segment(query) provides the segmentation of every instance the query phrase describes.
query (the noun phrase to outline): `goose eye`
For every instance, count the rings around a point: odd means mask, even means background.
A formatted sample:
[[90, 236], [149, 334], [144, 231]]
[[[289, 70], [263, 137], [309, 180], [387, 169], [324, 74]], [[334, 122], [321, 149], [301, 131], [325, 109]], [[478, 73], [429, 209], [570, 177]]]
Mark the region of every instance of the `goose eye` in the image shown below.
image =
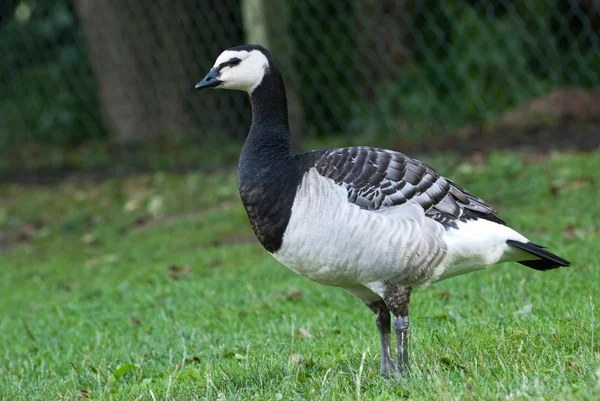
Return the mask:
[[230, 59], [229, 63], [232, 65], [236, 65], [240, 63], [242, 61], [238, 58], [234, 58]]

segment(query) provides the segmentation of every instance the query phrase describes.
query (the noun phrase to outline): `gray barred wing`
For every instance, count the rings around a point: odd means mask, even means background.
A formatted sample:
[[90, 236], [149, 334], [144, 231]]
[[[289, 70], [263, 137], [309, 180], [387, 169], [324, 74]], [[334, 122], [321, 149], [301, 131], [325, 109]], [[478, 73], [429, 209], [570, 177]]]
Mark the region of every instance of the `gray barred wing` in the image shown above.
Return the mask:
[[506, 224], [495, 216], [496, 211], [481, 199], [460, 188], [451, 181], [437, 174], [433, 168], [426, 164], [401, 153], [388, 150], [366, 147], [353, 147], [328, 150], [322, 153], [314, 165], [319, 173], [333, 180], [347, 189], [349, 202], [356, 204], [362, 208], [370, 210], [382, 209], [409, 203], [416, 203], [422, 207], [427, 216], [441, 223], [447, 227], [456, 227], [456, 220], [467, 220], [481, 218], [502, 224]]

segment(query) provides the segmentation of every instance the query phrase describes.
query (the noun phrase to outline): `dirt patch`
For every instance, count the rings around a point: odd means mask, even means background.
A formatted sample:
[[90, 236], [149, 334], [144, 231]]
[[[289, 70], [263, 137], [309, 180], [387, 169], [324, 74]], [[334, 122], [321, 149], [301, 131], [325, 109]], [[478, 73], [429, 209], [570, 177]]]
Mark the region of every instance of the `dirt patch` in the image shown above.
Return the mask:
[[458, 135], [447, 134], [425, 141], [409, 144], [400, 141], [395, 144], [395, 148], [405, 153], [413, 155], [437, 153], [453, 153], [465, 156], [469, 156], [477, 153], [486, 154], [494, 150], [511, 150], [533, 152], [537, 154], [548, 153], [554, 151], [574, 151], [589, 152], [600, 148], [600, 117], [599, 119], [583, 122], [564, 119], [549, 126], [538, 125], [524, 129], [513, 128], [499, 128], [492, 131], [479, 127], [471, 127], [463, 129]]
[[17, 229], [9, 229], [0, 231], [0, 254], [8, 251], [20, 245], [26, 244], [30, 243], [31, 239], [43, 228], [43, 223], [40, 221], [36, 221], [26, 224], [22, 227]]
[[581, 121], [592, 120], [600, 115], [600, 89], [587, 90], [579, 88], [564, 88], [555, 90], [546, 95], [531, 100], [520, 107], [516, 107], [505, 112], [498, 118], [497, 123], [500, 128], [512, 128], [529, 129], [544, 123], [551, 123], [557, 121]]
[[0, 254], [9, 250], [13, 248], [16, 244], [5, 241], [0, 240]]

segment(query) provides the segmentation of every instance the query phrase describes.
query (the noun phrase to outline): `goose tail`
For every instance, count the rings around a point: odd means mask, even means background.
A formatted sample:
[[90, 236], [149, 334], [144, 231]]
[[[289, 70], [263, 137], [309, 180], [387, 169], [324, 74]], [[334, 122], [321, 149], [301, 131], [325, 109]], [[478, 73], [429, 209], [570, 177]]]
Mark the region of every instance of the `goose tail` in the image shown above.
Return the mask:
[[517, 261], [518, 263], [539, 271], [544, 271], [563, 267], [570, 266], [570, 262], [544, 249], [544, 247], [530, 242], [525, 243], [513, 240], [506, 240], [507, 244], [517, 248], [539, 258], [540, 259], [531, 260]]

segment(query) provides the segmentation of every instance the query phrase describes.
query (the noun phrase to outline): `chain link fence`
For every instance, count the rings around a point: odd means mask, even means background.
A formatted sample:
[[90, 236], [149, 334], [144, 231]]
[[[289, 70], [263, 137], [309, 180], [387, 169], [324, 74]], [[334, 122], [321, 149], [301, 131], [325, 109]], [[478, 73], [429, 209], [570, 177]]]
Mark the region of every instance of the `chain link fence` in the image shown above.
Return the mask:
[[210, 151], [226, 142], [243, 140], [249, 127], [250, 111], [246, 97], [236, 92], [194, 93], [193, 86], [203, 76], [223, 49], [243, 43], [256, 42], [269, 47], [282, 68], [290, 97], [291, 124], [296, 138], [314, 138], [338, 134], [361, 135], [366, 141], [411, 140], [466, 132], [474, 127], [523, 129], [538, 124], [551, 124], [563, 119], [600, 120], [600, 2], [593, 0], [343, 0], [173, 0], [0, 0], [0, 147], [14, 155], [26, 150], [42, 158], [54, 148], [78, 148], [89, 144], [152, 145], [166, 152], [171, 141], [191, 141]]

